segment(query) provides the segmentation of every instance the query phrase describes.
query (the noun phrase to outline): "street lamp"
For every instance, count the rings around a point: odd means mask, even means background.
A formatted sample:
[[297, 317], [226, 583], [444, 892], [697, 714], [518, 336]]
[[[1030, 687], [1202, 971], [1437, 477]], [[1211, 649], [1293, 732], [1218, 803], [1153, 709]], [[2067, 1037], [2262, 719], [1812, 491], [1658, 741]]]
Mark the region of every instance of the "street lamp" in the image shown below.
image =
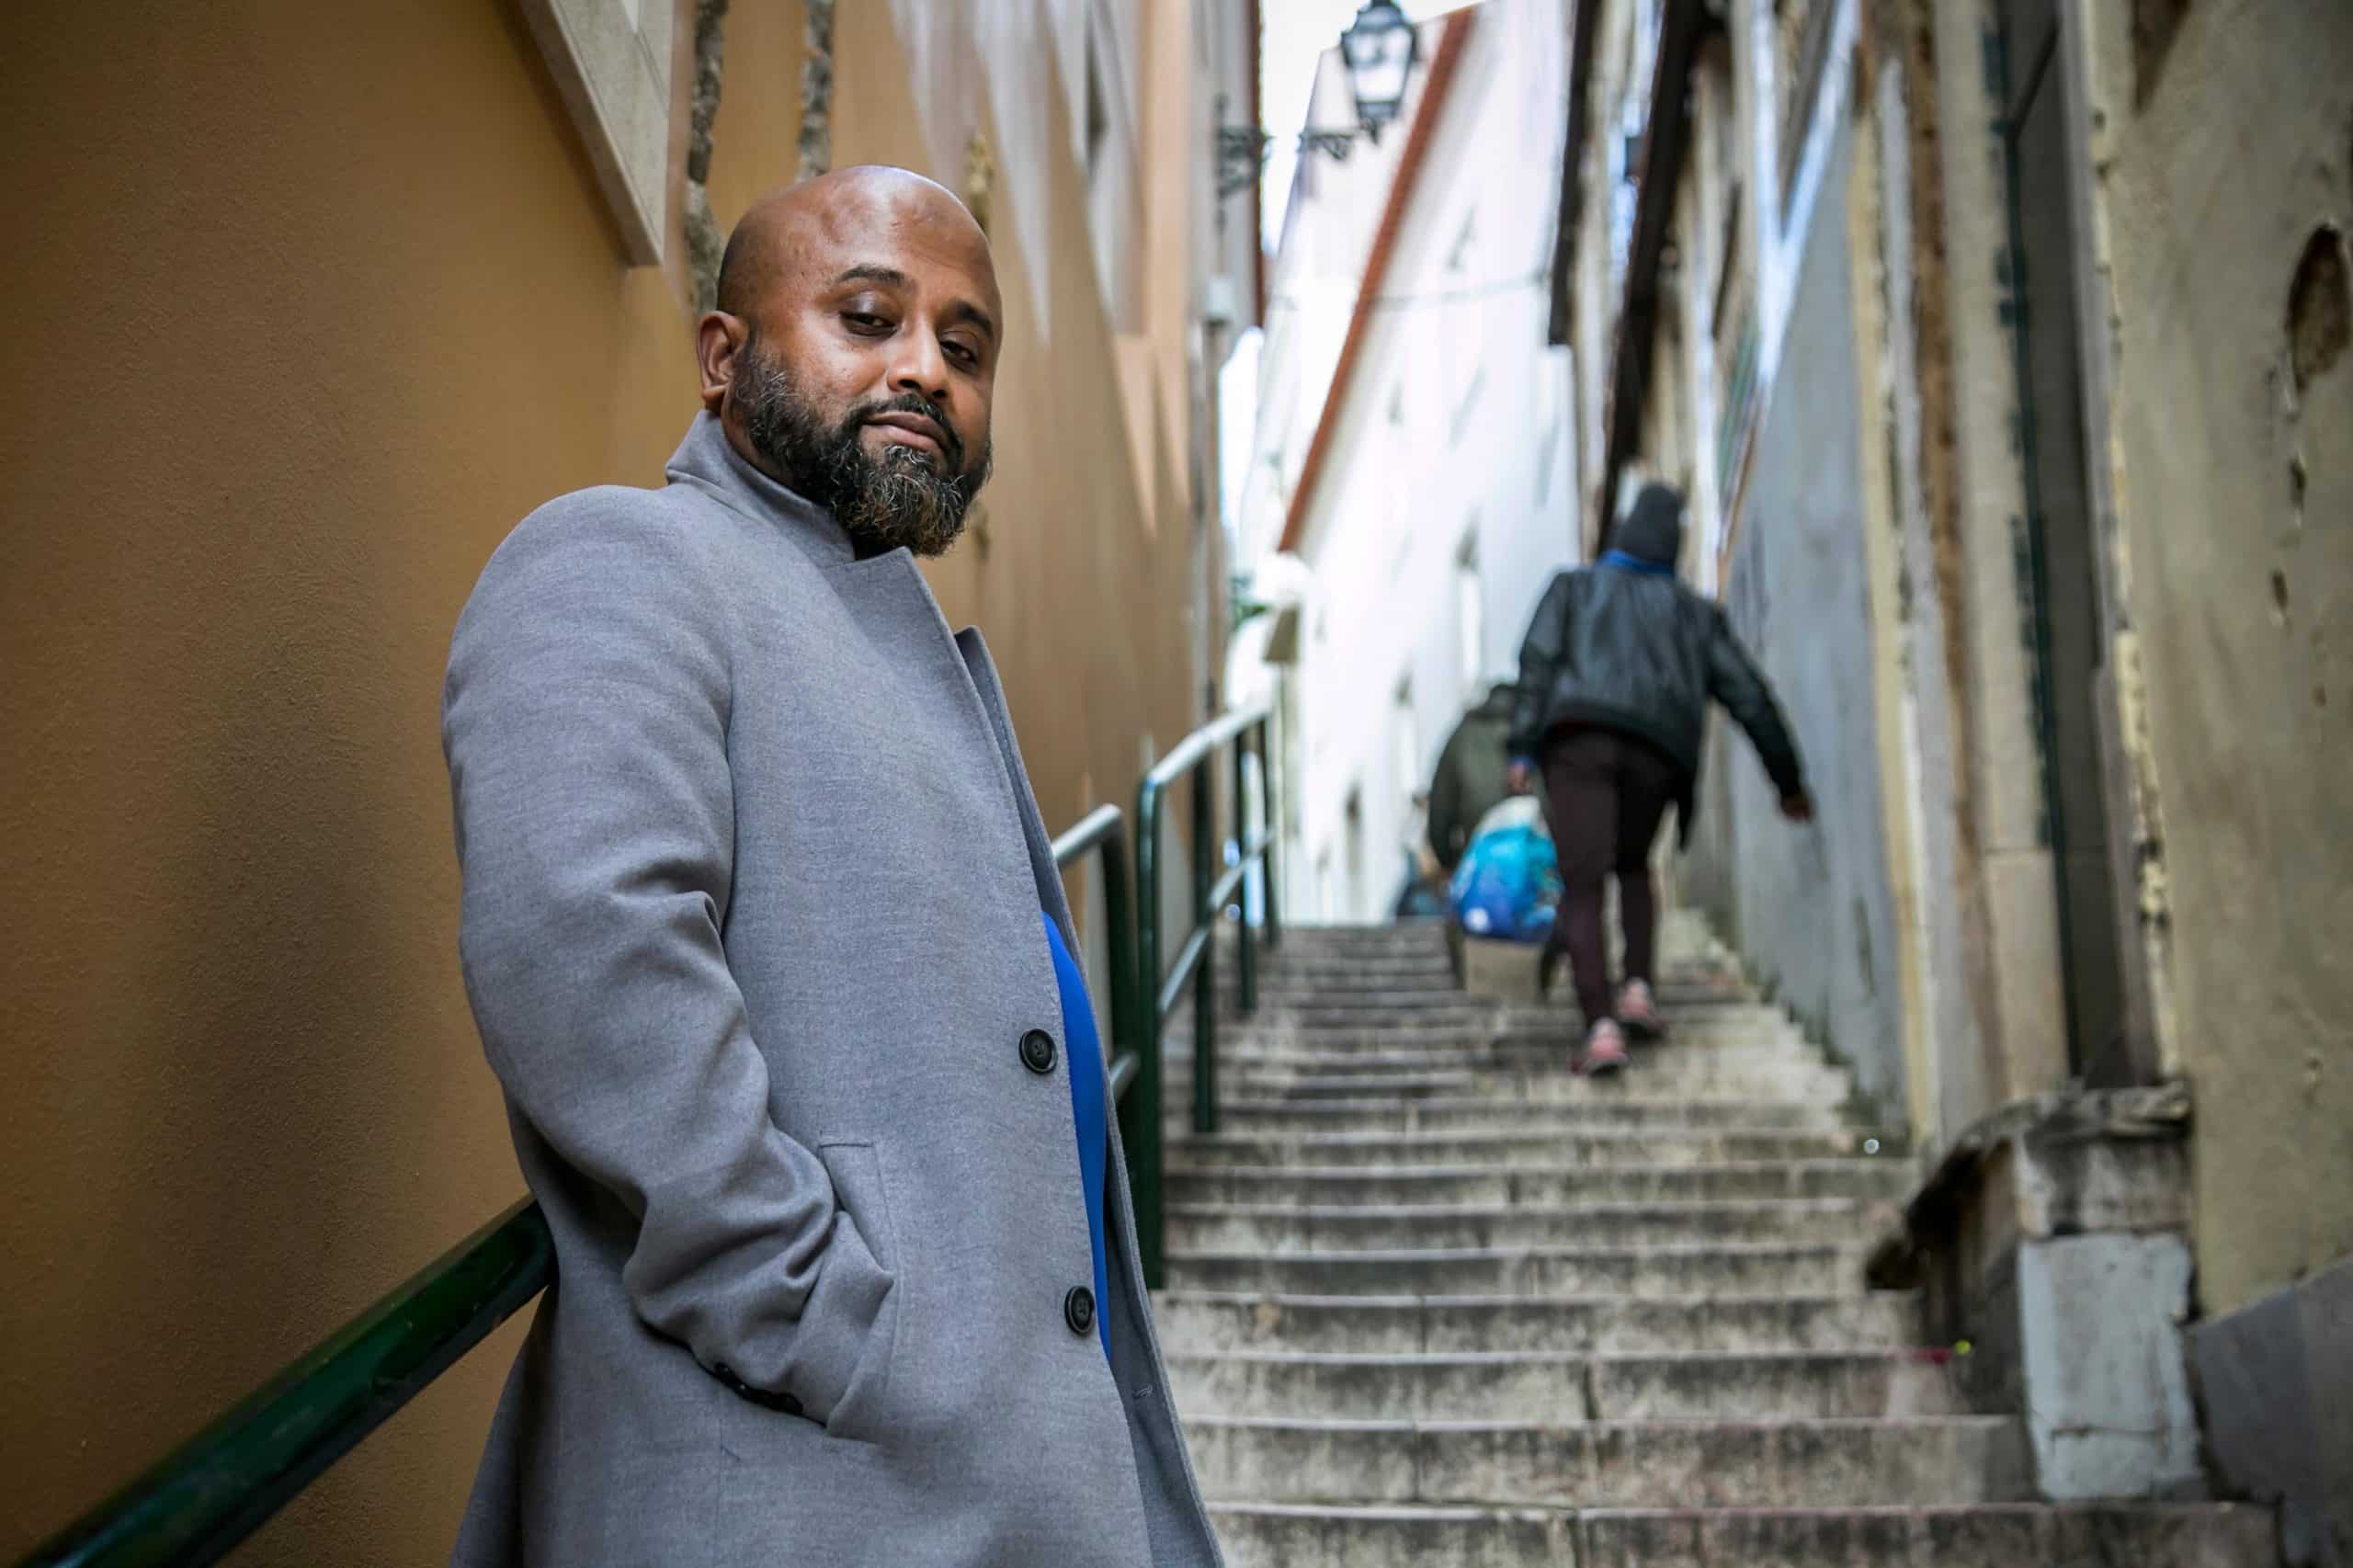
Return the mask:
[[1417, 53], [1417, 32], [1394, 0], [1368, 0], [1341, 39], [1341, 50], [1349, 72], [1359, 123], [1368, 138], [1377, 142], [1380, 131], [1396, 119]]
[[1299, 140], [1302, 151], [1320, 151], [1338, 161], [1346, 161], [1358, 134], [1377, 143], [1381, 131], [1397, 119], [1418, 52], [1418, 33], [1394, 0], [1367, 0], [1339, 41], [1357, 109], [1358, 126], [1349, 130], [1303, 130]]
[[[1367, 0], [1339, 40], [1357, 111], [1357, 126], [1345, 129], [1304, 128], [1297, 139], [1302, 154], [1319, 150], [1339, 163], [1347, 159], [1358, 136], [1376, 143], [1381, 130], [1397, 119], [1418, 54], [1418, 32], [1395, 0]], [[1269, 139], [1257, 126], [1224, 124], [1225, 97], [1219, 96], [1212, 144], [1219, 198], [1234, 195], [1256, 183]]]

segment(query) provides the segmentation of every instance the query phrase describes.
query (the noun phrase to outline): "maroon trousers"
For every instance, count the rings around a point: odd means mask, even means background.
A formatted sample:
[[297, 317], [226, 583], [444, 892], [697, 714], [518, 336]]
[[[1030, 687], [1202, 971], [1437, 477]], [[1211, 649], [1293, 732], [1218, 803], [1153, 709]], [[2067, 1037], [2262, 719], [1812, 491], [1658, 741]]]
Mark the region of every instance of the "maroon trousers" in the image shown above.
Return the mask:
[[1612, 1016], [1613, 1002], [1605, 937], [1606, 881], [1613, 873], [1619, 880], [1626, 980], [1654, 981], [1655, 896], [1649, 869], [1649, 852], [1667, 806], [1677, 798], [1682, 783], [1679, 767], [1661, 749], [1631, 736], [1599, 728], [1572, 727], [1556, 731], [1548, 738], [1541, 760], [1547, 808], [1563, 892], [1551, 946], [1567, 954], [1579, 1004], [1588, 1026]]

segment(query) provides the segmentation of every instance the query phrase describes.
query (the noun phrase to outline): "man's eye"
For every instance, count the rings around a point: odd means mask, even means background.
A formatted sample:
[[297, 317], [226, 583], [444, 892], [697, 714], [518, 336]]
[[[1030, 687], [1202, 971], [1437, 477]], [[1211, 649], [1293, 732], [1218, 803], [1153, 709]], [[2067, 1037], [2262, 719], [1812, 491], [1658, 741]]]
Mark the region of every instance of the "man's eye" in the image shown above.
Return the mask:
[[844, 320], [852, 330], [862, 335], [878, 335], [890, 331], [892, 324], [886, 319], [869, 312], [851, 312], [844, 313]]
[[946, 345], [946, 352], [950, 358], [960, 365], [969, 368], [977, 366], [980, 359], [978, 352], [969, 345], [952, 340]]

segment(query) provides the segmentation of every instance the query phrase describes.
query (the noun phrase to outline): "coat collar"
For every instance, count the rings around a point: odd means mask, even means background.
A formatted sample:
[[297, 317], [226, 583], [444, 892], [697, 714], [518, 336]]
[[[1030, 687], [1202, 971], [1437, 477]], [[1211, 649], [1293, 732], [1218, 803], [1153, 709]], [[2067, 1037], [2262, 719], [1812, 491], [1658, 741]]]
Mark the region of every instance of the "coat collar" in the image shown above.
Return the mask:
[[698, 414], [665, 470], [669, 480], [692, 483], [734, 509], [755, 518], [777, 523], [827, 565], [847, 564], [856, 558], [848, 535], [827, 512], [753, 466], [735, 450], [718, 417], [706, 410]]
[[[673, 482], [690, 483], [745, 516], [779, 524], [824, 565], [850, 565], [858, 560], [849, 538], [827, 512], [752, 466], [733, 448], [718, 418], [707, 411], [698, 414], [665, 472]], [[977, 629], [951, 633], [925, 578], [911, 556], [899, 550], [865, 565], [887, 572], [902, 570], [941, 635], [949, 637], [966, 669], [1005, 772], [1020, 821], [1040, 901], [1076, 952], [1077, 939], [1058, 868], [1012, 729], [996, 668]]]

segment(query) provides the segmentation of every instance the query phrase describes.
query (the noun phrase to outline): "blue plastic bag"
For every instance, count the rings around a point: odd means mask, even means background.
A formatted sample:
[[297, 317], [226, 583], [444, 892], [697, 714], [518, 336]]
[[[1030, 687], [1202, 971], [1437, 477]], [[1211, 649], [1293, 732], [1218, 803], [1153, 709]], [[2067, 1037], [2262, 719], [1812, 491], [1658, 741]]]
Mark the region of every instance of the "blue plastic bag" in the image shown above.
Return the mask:
[[1449, 888], [1453, 914], [1466, 934], [1482, 938], [1536, 943], [1549, 938], [1556, 915], [1560, 891], [1554, 847], [1530, 801], [1508, 801], [1483, 821], [1456, 870]]

